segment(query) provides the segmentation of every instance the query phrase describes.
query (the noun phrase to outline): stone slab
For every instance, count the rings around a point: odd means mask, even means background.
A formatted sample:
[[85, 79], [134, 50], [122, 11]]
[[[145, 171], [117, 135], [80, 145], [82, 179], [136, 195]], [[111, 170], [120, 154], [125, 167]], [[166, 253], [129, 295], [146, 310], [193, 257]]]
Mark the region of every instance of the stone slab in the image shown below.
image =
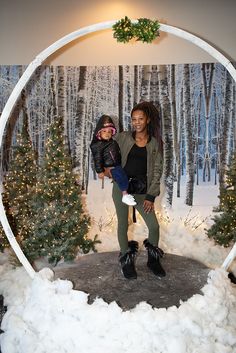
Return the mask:
[[174, 305], [179, 306], [181, 301], [185, 301], [196, 293], [201, 293], [201, 289], [206, 283], [208, 274], [210, 269], [198, 261], [181, 256], [170, 254], [166, 254], [162, 260], [162, 264], [166, 271], [167, 275], [161, 279], [158, 278], [146, 267], [147, 257], [146, 251], [141, 251], [137, 257], [136, 266], [138, 277], [136, 280], [128, 280], [123, 277], [118, 262], [118, 252], [111, 252], [97, 253], [80, 257], [78, 261], [70, 266], [63, 268], [59, 266], [53, 269], [55, 273], [55, 278], [66, 279], [72, 281], [74, 285], [74, 289], [83, 291], [89, 294], [88, 302], [92, 303], [97, 296], [109, 303], [115, 301], [121, 306], [123, 310], [128, 310], [133, 308], [139, 303], [144, 301], [157, 308], [166, 308]]

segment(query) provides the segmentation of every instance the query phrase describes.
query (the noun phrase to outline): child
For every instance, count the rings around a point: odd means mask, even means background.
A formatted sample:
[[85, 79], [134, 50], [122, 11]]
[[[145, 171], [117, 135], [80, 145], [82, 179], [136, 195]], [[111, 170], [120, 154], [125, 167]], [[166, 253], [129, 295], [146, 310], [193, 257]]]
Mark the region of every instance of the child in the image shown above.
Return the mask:
[[98, 122], [94, 132], [93, 139], [90, 146], [92, 153], [94, 161], [95, 169], [98, 174], [98, 177], [102, 179], [104, 178], [104, 170], [108, 168], [111, 174], [113, 179], [115, 180], [123, 194], [122, 198], [122, 202], [128, 205], [132, 206], [136, 204], [134, 197], [127, 192], [128, 186], [128, 178], [121, 166], [121, 157], [120, 150], [118, 144], [112, 137], [116, 133], [116, 129], [114, 124], [110, 116], [106, 115], [102, 115]]

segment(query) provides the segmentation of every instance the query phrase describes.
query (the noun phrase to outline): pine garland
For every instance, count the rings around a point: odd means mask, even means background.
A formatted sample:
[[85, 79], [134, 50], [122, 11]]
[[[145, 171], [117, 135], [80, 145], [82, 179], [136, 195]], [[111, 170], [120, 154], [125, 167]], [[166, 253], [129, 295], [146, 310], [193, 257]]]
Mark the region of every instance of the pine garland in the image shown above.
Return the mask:
[[149, 43], [150, 43], [160, 35], [159, 31], [160, 25], [158, 21], [157, 20], [153, 21], [146, 18], [139, 18], [137, 23], [133, 25], [134, 31], [134, 37], [138, 38], [135, 40]]
[[156, 20], [152, 20], [145, 18], [139, 18], [137, 23], [133, 24], [129, 18], [127, 16], [114, 24], [112, 28], [114, 32], [112, 37], [116, 38], [118, 42], [127, 43], [132, 39], [136, 39], [136, 41], [141, 41], [144, 43], [150, 43], [160, 35], [159, 31], [160, 23]]
[[133, 31], [133, 26], [130, 19], [126, 16], [125, 17], [125, 18], [115, 23], [112, 28], [114, 29], [113, 37], [117, 39], [118, 42], [128, 43], [134, 36]]

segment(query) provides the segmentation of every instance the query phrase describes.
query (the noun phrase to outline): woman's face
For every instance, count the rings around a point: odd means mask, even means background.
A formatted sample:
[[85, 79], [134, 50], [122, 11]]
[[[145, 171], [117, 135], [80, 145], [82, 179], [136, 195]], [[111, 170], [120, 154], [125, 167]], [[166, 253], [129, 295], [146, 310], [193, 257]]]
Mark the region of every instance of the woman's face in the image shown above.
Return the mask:
[[133, 112], [131, 117], [131, 121], [133, 129], [137, 132], [143, 132], [147, 130], [147, 126], [150, 121], [150, 120], [143, 111], [139, 110], [137, 110]]

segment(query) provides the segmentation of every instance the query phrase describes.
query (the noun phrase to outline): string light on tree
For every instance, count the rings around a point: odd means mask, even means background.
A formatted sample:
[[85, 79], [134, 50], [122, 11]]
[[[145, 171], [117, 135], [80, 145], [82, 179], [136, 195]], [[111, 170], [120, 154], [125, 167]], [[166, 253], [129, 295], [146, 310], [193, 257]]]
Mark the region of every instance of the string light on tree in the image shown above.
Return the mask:
[[225, 187], [221, 190], [219, 198], [220, 198], [220, 209], [222, 213], [220, 215], [216, 215], [213, 219], [214, 223], [211, 228], [207, 232], [208, 236], [213, 238], [219, 244], [225, 246], [229, 246], [236, 241], [236, 152], [234, 152], [229, 170], [226, 173], [226, 182]]
[[86, 237], [90, 220], [83, 210], [81, 198], [81, 188], [76, 182], [75, 176], [72, 172], [72, 165], [70, 157], [64, 142], [63, 127], [63, 123], [61, 118], [57, 118], [50, 128], [49, 133], [50, 137], [46, 144], [45, 158], [38, 175], [35, 194], [32, 200], [32, 207], [35, 216], [31, 219], [31, 225], [34, 235], [34, 240], [28, 241], [26, 245], [25, 251], [28, 257], [33, 260], [41, 256], [46, 256], [50, 262], [56, 263], [62, 259], [71, 260], [75, 258], [79, 247], [83, 253], [89, 253], [90, 249], [95, 250], [96, 238], [92, 240]]
[[[18, 242], [24, 247], [24, 241], [32, 236], [32, 230], [29, 224], [29, 220], [32, 216], [32, 211], [30, 205], [30, 201], [34, 192], [35, 187], [37, 170], [36, 157], [28, 129], [28, 117], [26, 108], [23, 106], [23, 124], [21, 133], [17, 137], [16, 145], [12, 149], [12, 157], [10, 161], [9, 169], [5, 177], [3, 185], [4, 190], [3, 195], [3, 200], [9, 222]], [[1, 227], [0, 232], [0, 250], [4, 251], [4, 248], [10, 246]]]

